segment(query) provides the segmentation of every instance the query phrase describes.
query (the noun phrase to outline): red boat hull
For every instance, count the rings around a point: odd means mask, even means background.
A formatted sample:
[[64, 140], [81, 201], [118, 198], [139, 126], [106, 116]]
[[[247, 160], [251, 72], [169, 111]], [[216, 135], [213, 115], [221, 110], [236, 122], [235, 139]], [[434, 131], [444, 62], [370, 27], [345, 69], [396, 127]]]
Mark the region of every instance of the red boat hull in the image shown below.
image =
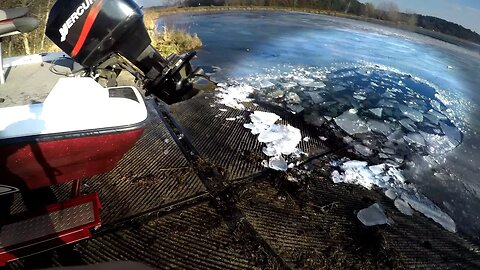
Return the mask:
[[122, 157], [135, 143], [141, 136], [144, 130], [143, 126], [135, 129], [131, 128], [123, 131], [117, 130], [110, 133], [106, 131], [99, 132], [95, 131], [78, 135], [48, 135], [30, 140], [9, 141], [0, 141], [0, 184], [16, 187], [20, 189], [37, 189], [76, 180], [106, 172], [112, 169]]

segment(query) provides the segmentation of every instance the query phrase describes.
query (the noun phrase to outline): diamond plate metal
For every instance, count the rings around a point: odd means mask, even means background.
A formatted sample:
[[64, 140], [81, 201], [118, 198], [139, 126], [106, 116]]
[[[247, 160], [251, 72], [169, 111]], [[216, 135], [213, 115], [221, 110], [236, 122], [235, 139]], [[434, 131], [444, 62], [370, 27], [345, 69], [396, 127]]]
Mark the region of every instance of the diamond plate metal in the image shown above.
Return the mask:
[[29, 219], [5, 225], [0, 228], [0, 248], [4, 248], [54, 234], [81, 226], [95, 221], [95, 211], [93, 202], [83, 204], [74, 206], [65, 209]]

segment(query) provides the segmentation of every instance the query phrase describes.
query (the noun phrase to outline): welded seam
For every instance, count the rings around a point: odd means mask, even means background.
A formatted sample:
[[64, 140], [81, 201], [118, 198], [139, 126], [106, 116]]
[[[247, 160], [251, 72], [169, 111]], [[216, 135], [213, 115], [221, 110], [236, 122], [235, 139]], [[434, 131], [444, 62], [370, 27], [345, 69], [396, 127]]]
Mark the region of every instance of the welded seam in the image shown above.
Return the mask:
[[103, 234], [107, 232], [114, 231], [124, 228], [132, 224], [139, 223], [151, 219], [153, 215], [156, 218], [163, 217], [200, 204], [206, 202], [211, 198], [209, 192], [204, 192], [192, 196], [179, 201], [173, 202], [169, 204], [163, 205], [122, 219], [118, 220], [113, 223], [103, 226], [97, 230], [93, 232], [94, 236]]

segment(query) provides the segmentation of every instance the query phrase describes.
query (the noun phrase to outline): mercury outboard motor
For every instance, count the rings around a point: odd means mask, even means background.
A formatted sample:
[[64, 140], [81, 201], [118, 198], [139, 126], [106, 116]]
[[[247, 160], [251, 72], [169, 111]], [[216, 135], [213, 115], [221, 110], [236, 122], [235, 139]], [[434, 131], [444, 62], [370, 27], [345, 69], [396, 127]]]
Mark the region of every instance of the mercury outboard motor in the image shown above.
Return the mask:
[[94, 71], [108, 70], [119, 66], [126, 69], [142, 82], [147, 95], [152, 94], [170, 104], [184, 99], [192, 95], [193, 90], [192, 83], [197, 75], [202, 73], [201, 69], [192, 70], [190, 60], [197, 54], [193, 52], [181, 56], [173, 54], [165, 59], [156, 49], [151, 46], [151, 41], [143, 21], [143, 10], [132, 0], [57, 0], [50, 12], [47, 24], [46, 34], [52, 41], [77, 62], [89, 69]]

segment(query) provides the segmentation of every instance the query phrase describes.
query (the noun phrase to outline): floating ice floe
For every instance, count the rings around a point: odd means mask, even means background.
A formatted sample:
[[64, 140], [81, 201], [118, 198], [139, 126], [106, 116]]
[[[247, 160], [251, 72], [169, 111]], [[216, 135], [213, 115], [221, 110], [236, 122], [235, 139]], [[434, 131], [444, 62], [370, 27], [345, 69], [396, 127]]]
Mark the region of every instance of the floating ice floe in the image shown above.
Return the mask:
[[304, 114], [304, 120], [305, 122], [314, 126], [320, 127], [324, 125], [324, 124], [327, 120], [325, 117], [321, 116], [318, 112], [314, 111], [309, 113]]
[[458, 129], [443, 122], [440, 122], [440, 126], [442, 131], [449, 140], [452, 145], [456, 146], [460, 144], [462, 139], [462, 136], [459, 130]]
[[422, 112], [419, 111], [405, 105], [399, 105], [399, 108], [402, 113], [407, 117], [416, 122], [422, 122], [423, 120], [423, 116]]
[[216, 95], [218, 99], [217, 102], [231, 108], [242, 110], [246, 108], [241, 102], [249, 102], [253, 100], [248, 97], [254, 93], [254, 88], [248, 85], [241, 85], [227, 86], [223, 84], [220, 85], [216, 90], [218, 91]]
[[325, 100], [322, 98], [318, 92], [313, 92], [309, 91], [311, 92], [306, 92], [310, 97], [311, 98], [313, 103], [316, 104], [318, 104]]
[[244, 127], [250, 129], [253, 135], [258, 134], [258, 141], [266, 144], [262, 151], [265, 155], [269, 156], [268, 167], [277, 170], [285, 171], [290, 167], [283, 156], [287, 156], [300, 153], [300, 150], [296, 146], [301, 142], [302, 138], [300, 130], [289, 125], [274, 124], [281, 118], [279, 116], [273, 113], [256, 111], [250, 115], [251, 123], [244, 124]]
[[374, 114], [374, 115], [378, 117], [382, 117], [383, 109], [381, 108], [373, 108], [368, 110], [370, 111], [370, 112]]
[[369, 120], [367, 123], [368, 128], [372, 131], [377, 133], [382, 134], [386, 136], [390, 135], [392, 132], [392, 130], [390, 126], [384, 122], [382, 122], [375, 120]]
[[373, 151], [371, 149], [364, 145], [360, 144], [355, 144], [354, 147], [355, 151], [361, 155], [365, 157], [369, 157], [369, 156], [373, 155]]
[[425, 196], [417, 191], [413, 184], [408, 184], [400, 171], [394, 166], [387, 164], [381, 164], [368, 167], [368, 163], [364, 161], [347, 161], [345, 162], [335, 162], [334, 165], [339, 166], [340, 170], [333, 170], [331, 177], [334, 183], [346, 183], [359, 185], [369, 189], [378, 187], [384, 190], [388, 198], [395, 200], [394, 204], [403, 214], [410, 215], [412, 208], [435, 221], [448, 231], [452, 232], [456, 232], [456, 227], [455, 223], [450, 216], [442, 211], [441, 209]]
[[376, 203], [369, 207], [361, 210], [357, 213], [357, 218], [366, 226], [373, 226], [377, 225], [390, 224], [392, 220], [389, 220], [385, 214], [383, 207], [380, 204]]
[[417, 128], [412, 120], [408, 118], [403, 118], [405, 119], [401, 119], [399, 122], [403, 127], [409, 131], [414, 132], [418, 129]]
[[424, 138], [421, 134], [417, 133], [410, 133], [405, 136], [404, 137], [405, 141], [406, 141], [409, 143], [418, 145], [422, 146], [426, 146], [426, 143]]
[[351, 113], [350, 111], [346, 111], [341, 115], [337, 117], [334, 119], [336, 124], [342, 129], [350, 135], [353, 135], [359, 133], [364, 133], [369, 132], [369, 130], [365, 122], [355, 113]]

